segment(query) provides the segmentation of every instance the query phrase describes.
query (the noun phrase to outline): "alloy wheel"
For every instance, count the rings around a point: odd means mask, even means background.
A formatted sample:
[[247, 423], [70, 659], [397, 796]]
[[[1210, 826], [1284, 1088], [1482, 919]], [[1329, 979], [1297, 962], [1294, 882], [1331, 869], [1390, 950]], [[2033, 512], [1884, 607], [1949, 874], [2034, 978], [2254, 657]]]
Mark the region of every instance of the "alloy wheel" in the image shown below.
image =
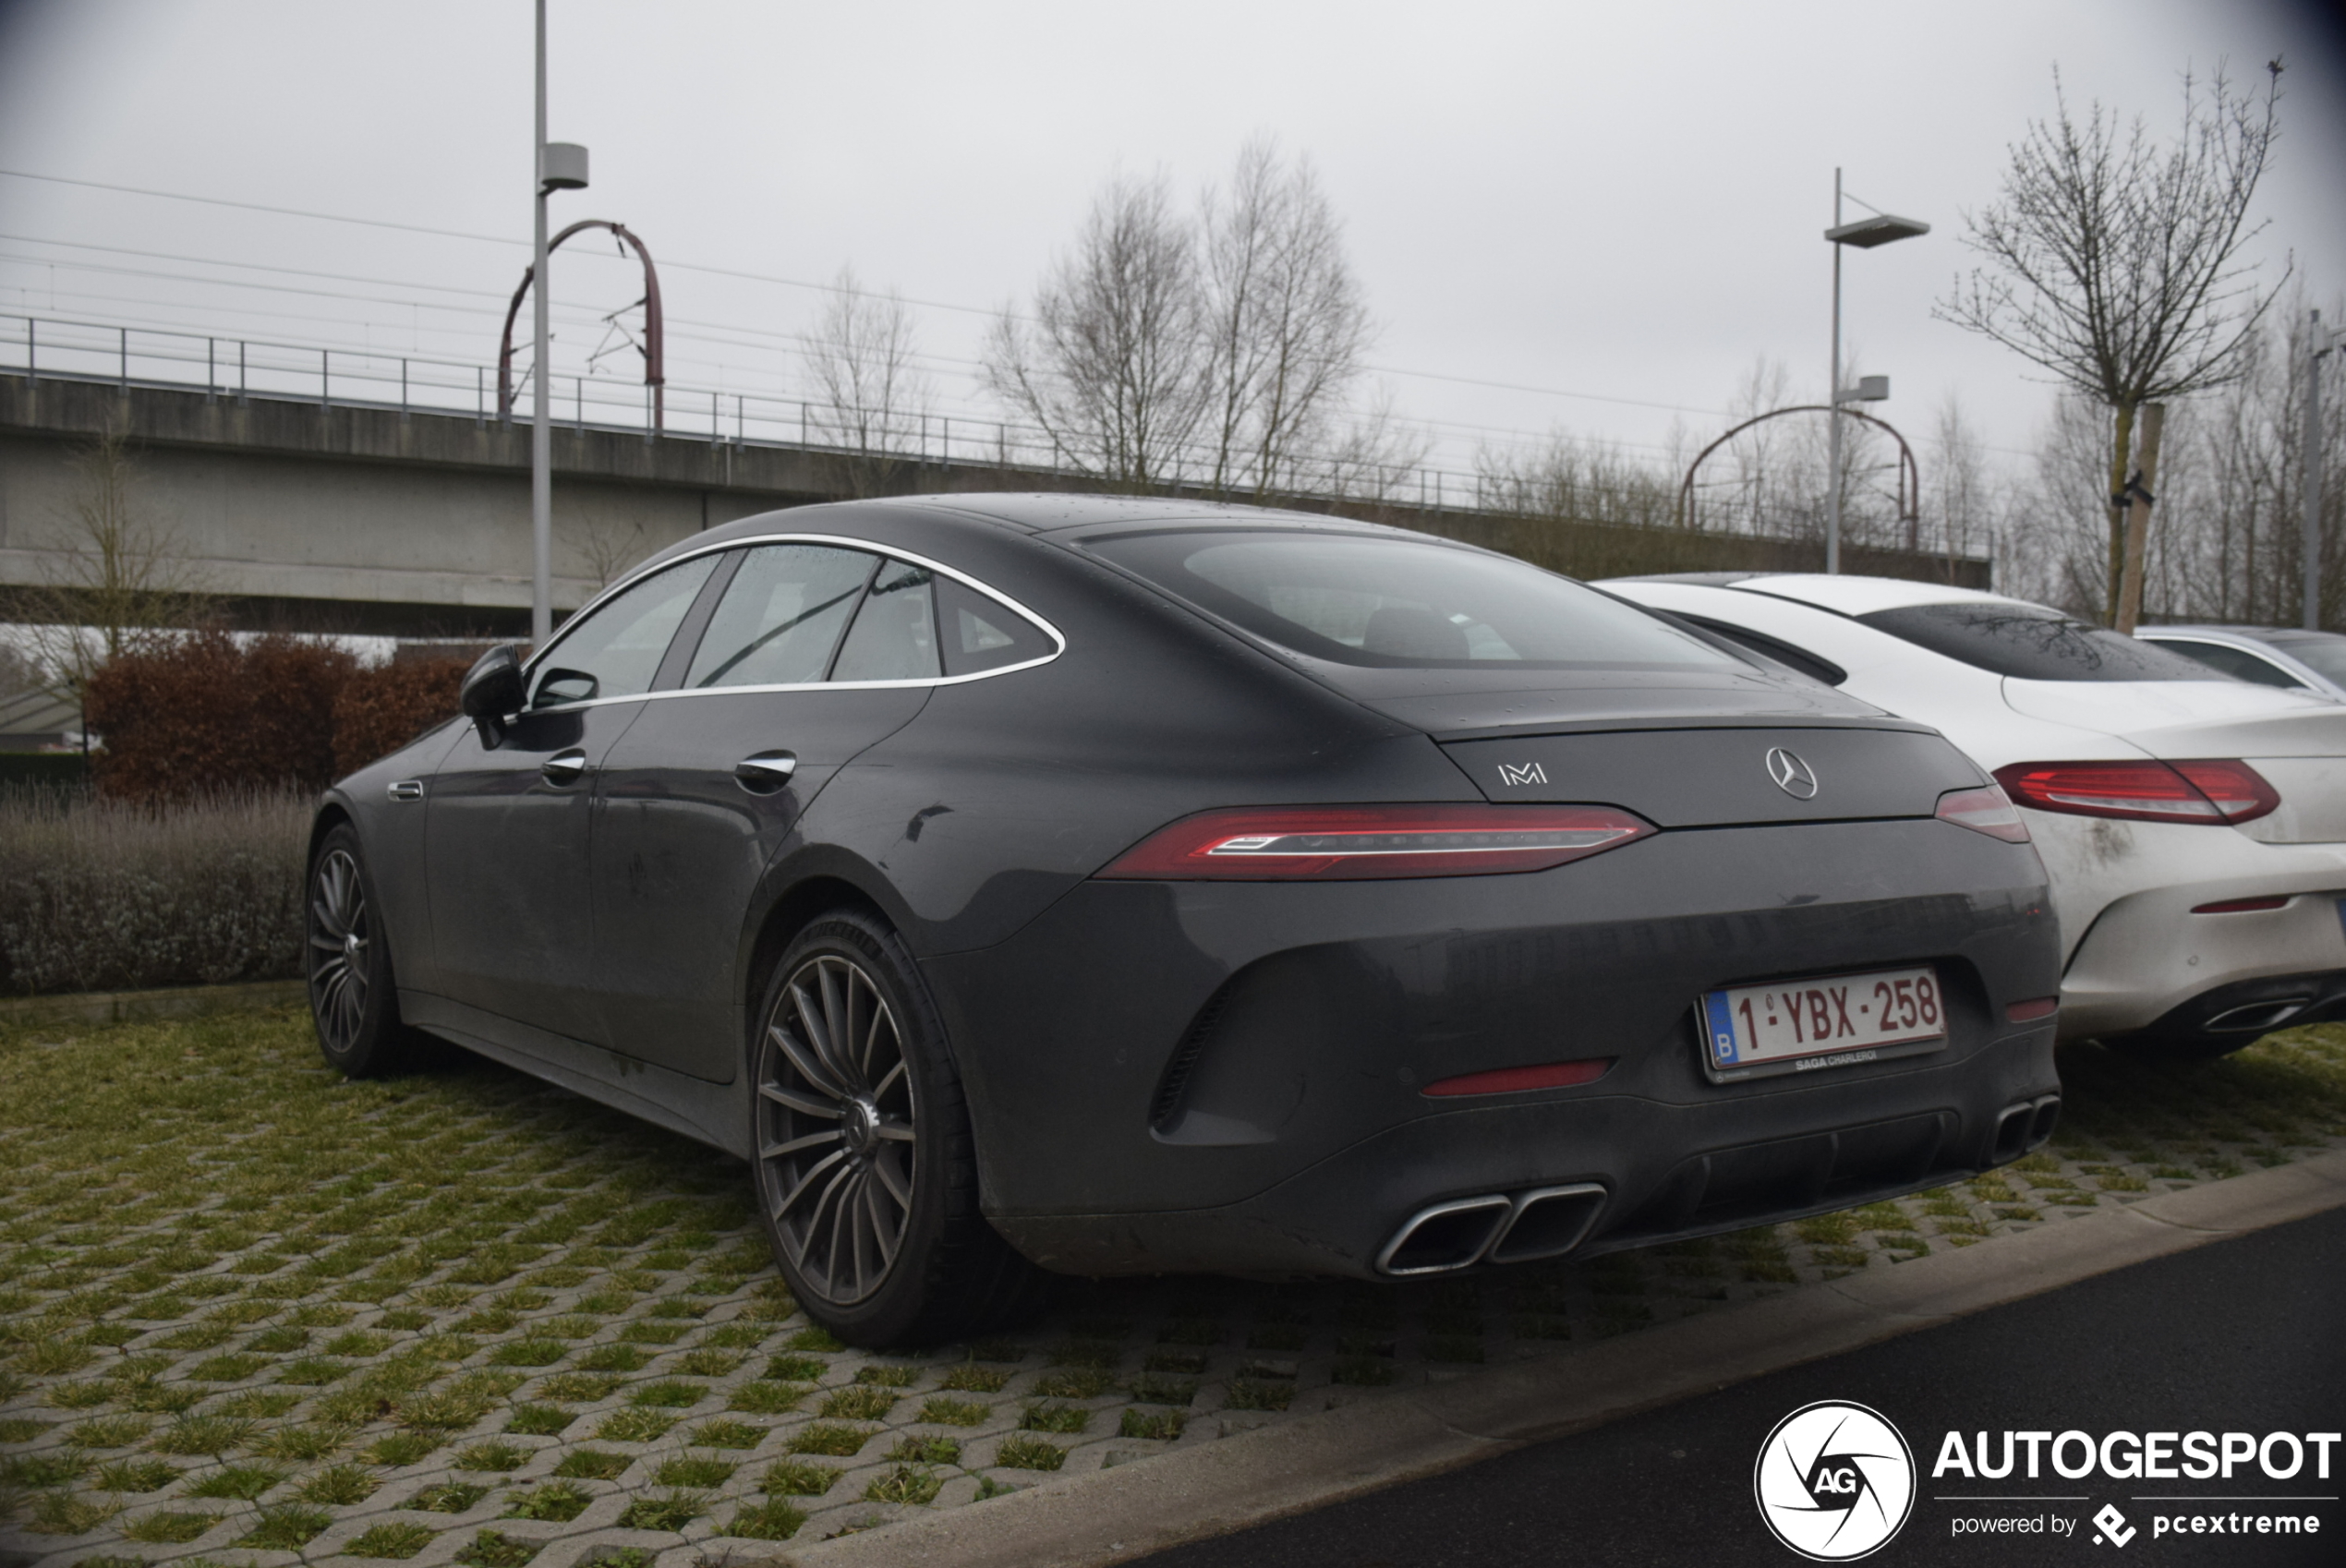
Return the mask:
[[870, 973], [848, 958], [820, 953], [792, 972], [765, 1024], [768, 1043], [758, 1086], [757, 1153], [761, 1195], [784, 1256], [805, 1286], [840, 1307], [864, 1300], [882, 1285], [903, 1246], [913, 1202], [916, 1102], [898, 1019]]
[[310, 995], [319, 1028], [330, 1050], [345, 1054], [357, 1046], [367, 1007], [371, 923], [357, 861], [348, 850], [335, 848], [320, 858], [314, 874], [309, 909]]

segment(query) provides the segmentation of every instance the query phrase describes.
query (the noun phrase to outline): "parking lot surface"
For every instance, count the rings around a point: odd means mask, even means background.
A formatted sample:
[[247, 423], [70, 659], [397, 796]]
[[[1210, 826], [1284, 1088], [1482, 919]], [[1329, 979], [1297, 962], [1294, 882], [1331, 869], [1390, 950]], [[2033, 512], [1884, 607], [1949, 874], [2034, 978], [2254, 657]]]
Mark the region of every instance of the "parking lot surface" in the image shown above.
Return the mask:
[[469, 1059], [391, 1082], [347, 1084], [319, 1065], [304, 1016], [272, 1011], [177, 1022], [12, 1028], [0, 1045], [0, 1557], [62, 1567], [194, 1560], [262, 1567], [333, 1558], [497, 1568], [643, 1567], [773, 1555], [780, 1548], [1201, 1442], [1414, 1384], [1487, 1373], [1854, 1270], [1871, 1269], [2346, 1145], [2346, 1029], [2302, 1030], [2206, 1067], [2147, 1068], [2089, 1046], [2062, 1054], [2070, 1117], [2050, 1147], [1996, 1176], [1893, 1203], [1646, 1252], [1397, 1286], [1188, 1279], [1064, 1284], [1048, 1313], [1015, 1335], [902, 1357], [842, 1350], [798, 1314], [765, 1257], [739, 1164], [520, 1076]]
[[[1799, 1561], [1766, 1533], [1753, 1498], [1753, 1464], [1776, 1422], [1814, 1401], [1854, 1401], [1891, 1417], [1915, 1452], [1921, 1472], [1914, 1511], [1876, 1561], [1897, 1564], [1986, 1565], [2076, 1562], [2111, 1555], [2092, 1521], [2104, 1505], [2118, 1508], [2133, 1555], [2166, 1562], [2263, 1565], [2336, 1563], [2346, 1557], [2340, 1458], [2334, 1453], [2329, 1475], [2161, 1482], [2019, 1478], [1994, 1482], [1929, 1475], [1944, 1432], [2089, 1430], [2336, 1431], [2346, 1410], [2346, 1342], [2320, 1328], [2335, 1320], [2337, 1284], [2346, 1278], [2346, 1209], [2121, 1270], [1882, 1345], [1791, 1369], [1441, 1476], [1138, 1561], [1133, 1568], [1554, 1568], [1568, 1563], [1780, 1565]], [[2284, 1514], [2324, 1521], [2316, 1537], [2171, 1535], [2158, 1518]], [[2049, 1527], [2010, 1534], [1957, 1533], [1956, 1524], [2008, 1517]], [[1969, 1500], [2015, 1492], [2069, 1499], [2003, 1503]]]

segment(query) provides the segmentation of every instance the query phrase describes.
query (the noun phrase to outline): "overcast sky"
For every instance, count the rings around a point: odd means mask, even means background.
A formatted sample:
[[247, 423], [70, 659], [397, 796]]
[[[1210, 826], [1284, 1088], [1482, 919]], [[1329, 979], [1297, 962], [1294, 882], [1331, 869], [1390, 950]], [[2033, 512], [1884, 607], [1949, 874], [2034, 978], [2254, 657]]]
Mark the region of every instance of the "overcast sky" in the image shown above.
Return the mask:
[[[2317, 304], [2346, 297], [2346, 110], [2332, 9], [2251, 0], [1969, 0], [1965, 4], [1289, 3], [797, 5], [551, 0], [551, 136], [591, 147], [593, 188], [556, 198], [556, 219], [616, 218], [643, 235], [663, 267], [673, 383], [790, 392], [803, 388], [791, 343], [822, 307], [819, 289], [723, 277], [709, 267], [818, 284], [844, 267], [914, 299], [944, 406], [965, 418], [986, 407], [970, 371], [987, 311], [1024, 298], [1110, 174], [1163, 171], [1185, 192], [1218, 179], [1253, 132], [1312, 161], [1339, 211], [1380, 334], [1373, 357], [1401, 414], [1433, 424], [1446, 460], [1556, 427], [1651, 451], [1682, 429], [1707, 435], [1757, 360], [1784, 361], [1796, 394], [1820, 395], [1828, 345], [1832, 169], [1866, 201], [1934, 224], [1929, 237], [1849, 257], [1845, 309], [1853, 370], [1894, 378], [1886, 415], [1919, 438], [1951, 396], [2008, 452], [2029, 445], [2049, 395], [2015, 357], [1930, 317], [1966, 258], [1962, 214], [1993, 199], [2010, 143], [2051, 105], [2056, 64], [2073, 96], [2172, 124], [2182, 73], [2226, 63], [2245, 87], [2285, 53], [2284, 137], [2261, 200], [2269, 270], [2292, 256]], [[0, 0], [0, 169], [502, 237], [447, 238], [0, 175], [0, 310], [487, 362], [529, 238], [531, 25], [525, 1]], [[635, 296], [607, 245], [556, 269], [561, 370], [585, 362], [597, 316]]]

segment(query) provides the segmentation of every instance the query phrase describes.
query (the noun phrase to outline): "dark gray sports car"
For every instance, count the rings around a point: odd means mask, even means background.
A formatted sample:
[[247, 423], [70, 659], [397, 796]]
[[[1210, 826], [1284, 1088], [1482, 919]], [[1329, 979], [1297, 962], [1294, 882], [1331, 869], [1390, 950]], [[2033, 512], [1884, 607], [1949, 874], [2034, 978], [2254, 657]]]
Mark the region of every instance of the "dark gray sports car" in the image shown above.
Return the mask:
[[1020, 1311], [1044, 1270], [1090, 1274], [1201, 1271], [1407, 1276], [1630, 1247], [1821, 1211], [1954, 1179], [2020, 1156], [2052, 1129], [2058, 952], [2039, 862], [2010, 802], [1951, 745], [1742, 649], [1515, 559], [1416, 534], [1313, 516], [1174, 501], [999, 495], [816, 505], [734, 522], [658, 554], [580, 612], [526, 663], [497, 648], [466, 678], [466, 714], [328, 791], [311, 847], [311, 993], [325, 1055], [349, 1073], [385, 1071], [422, 1030], [745, 1158], [780, 1266], [807, 1312], [844, 1339], [875, 1345], [949, 1339]]

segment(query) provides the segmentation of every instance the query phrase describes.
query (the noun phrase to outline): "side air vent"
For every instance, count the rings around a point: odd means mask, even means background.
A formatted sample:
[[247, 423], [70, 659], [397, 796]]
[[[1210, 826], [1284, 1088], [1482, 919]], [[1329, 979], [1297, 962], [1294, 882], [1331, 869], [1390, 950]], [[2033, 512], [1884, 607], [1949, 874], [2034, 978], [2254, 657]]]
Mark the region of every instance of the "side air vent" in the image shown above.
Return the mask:
[[1182, 1110], [1185, 1092], [1200, 1056], [1227, 1009], [1237, 982], [1235, 977], [1215, 991], [1197, 1013], [1167, 1061], [1150, 1104], [1150, 1126], [1161, 1134], [1171, 1127]]

